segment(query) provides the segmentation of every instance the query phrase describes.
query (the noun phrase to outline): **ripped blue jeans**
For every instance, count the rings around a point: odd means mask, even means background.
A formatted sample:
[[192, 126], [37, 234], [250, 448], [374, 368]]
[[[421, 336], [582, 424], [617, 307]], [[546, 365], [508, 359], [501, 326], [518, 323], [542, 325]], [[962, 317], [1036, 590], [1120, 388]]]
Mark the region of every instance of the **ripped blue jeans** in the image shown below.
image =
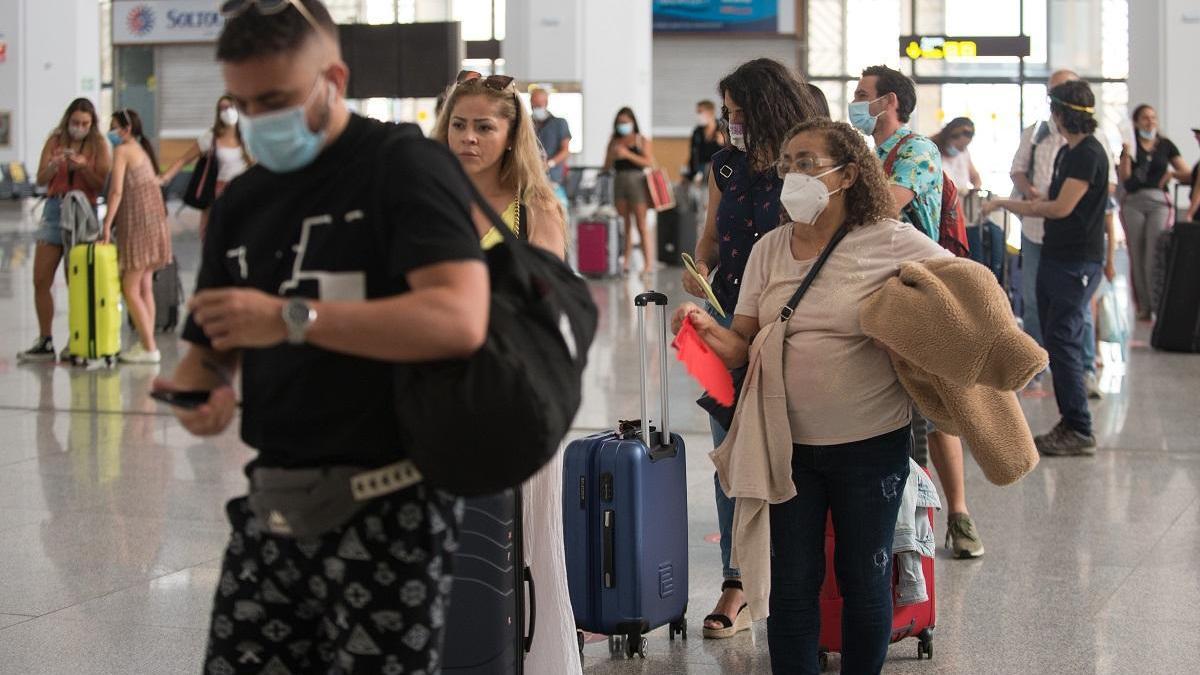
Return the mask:
[[825, 576], [825, 529], [827, 512], [831, 512], [836, 534], [835, 570], [844, 605], [842, 619], [842, 674], [876, 674], [882, 670], [892, 631], [892, 543], [904, 486], [909, 472], [910, 426], [864, 441], [832, 446], [794, 445], [792, 465], [797, 497], [769, 508], [772, 550], [768, 629], [769, 649], [773, 673], [819, 674], [818, 654], [820, 627], [819, 593]]

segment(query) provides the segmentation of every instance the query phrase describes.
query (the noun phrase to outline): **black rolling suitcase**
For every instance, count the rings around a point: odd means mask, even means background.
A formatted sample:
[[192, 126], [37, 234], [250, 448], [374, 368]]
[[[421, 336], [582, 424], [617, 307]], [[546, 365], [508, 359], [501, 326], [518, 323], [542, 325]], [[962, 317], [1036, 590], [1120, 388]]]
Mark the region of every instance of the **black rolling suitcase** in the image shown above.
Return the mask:
[[1200, 353], [1200, 222], [1177, 222], [1170, 234], [1162, 261], [1164, 284], [1157, 308], [1157, 316], [1151, 337], [1152, 348], [1167, 351]]
[[510, 675], [523, 673], [524, 657], [532, 644], [536, 614], [533, 581], [530, 569], [524, 562], [521, 497], [519, 490], [509, 490], [496, 495], [467, 499], [459, 540], [453, 563], [453, 585], [446, 627], [442, 672], [460, 675]]
[[694, 254], [698, 237], [699, 202], [689, 182], [685, 180], [676, 184], [674, 188], [676, 205], [674, 209], [658, 212], [657, 217], [657, 257], [660, 263], [675, 266], [681, 265], [681, 253]]

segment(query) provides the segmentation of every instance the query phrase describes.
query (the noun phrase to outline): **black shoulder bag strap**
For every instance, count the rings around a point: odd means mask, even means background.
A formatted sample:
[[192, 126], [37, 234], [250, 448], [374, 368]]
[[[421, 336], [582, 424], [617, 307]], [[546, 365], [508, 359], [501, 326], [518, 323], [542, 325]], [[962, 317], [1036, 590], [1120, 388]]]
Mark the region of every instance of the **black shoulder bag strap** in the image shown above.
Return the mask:
[[844, 223], [834, 234], [787, 304], [780, 310], [780, 322], [787, 322], [793, 314], [797, 306], [836, 247], [844, 238], [850, 229]]
[[[850, 230], [844, 223], [834, 234], [813, 265], [789, 301], [780, 311], [780, 322], [785, 323], [791, 317], [799, 303], [836, 247]], [[736, 406], [741, 394], [748, 366], [748, 364], [731, 371], [735, 395], [735, 405], [727, 407], [719, 403], [706, 392], [696, 403], [712, 416], [721, 427], [728, 431], [732, 426]]]

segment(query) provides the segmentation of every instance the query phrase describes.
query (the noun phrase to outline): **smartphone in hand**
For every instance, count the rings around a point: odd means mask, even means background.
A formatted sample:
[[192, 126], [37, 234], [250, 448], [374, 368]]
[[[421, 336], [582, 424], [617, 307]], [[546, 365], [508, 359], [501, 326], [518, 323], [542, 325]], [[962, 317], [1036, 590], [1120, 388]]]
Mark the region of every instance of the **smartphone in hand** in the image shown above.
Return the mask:
[[151, 391], [150, 397], [163, 403], [176, 407], [189, 410], [193, 410], [208, 402], [212, 391], [206, 390], [195, 390], [191, 391]]

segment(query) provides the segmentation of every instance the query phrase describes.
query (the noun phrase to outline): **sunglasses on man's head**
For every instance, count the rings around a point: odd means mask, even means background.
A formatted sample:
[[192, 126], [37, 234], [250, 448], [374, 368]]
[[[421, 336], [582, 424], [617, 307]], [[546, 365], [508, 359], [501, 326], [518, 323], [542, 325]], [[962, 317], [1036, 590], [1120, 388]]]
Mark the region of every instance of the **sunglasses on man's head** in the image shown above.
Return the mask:
[[227, 0], [219, 7], [221, 16], [228, 19], [240, 16], [253, 7], [260, 15], [267, 16], [274, 15], [282, 12], [290, 6], [294, 7], [310, 24], [314, 30], [319, 30], [319, 26], [316, 20], [300, 0]]
[[509, 87], [513, 82], [515, 78], [503, 75], [493, 75], [485, 77], [477, 71], [469, 70], [461, 70], [456, 79], [456, 85], [460, 86], [471, 83], [475, 83], [497, 91], [503, 91]]

